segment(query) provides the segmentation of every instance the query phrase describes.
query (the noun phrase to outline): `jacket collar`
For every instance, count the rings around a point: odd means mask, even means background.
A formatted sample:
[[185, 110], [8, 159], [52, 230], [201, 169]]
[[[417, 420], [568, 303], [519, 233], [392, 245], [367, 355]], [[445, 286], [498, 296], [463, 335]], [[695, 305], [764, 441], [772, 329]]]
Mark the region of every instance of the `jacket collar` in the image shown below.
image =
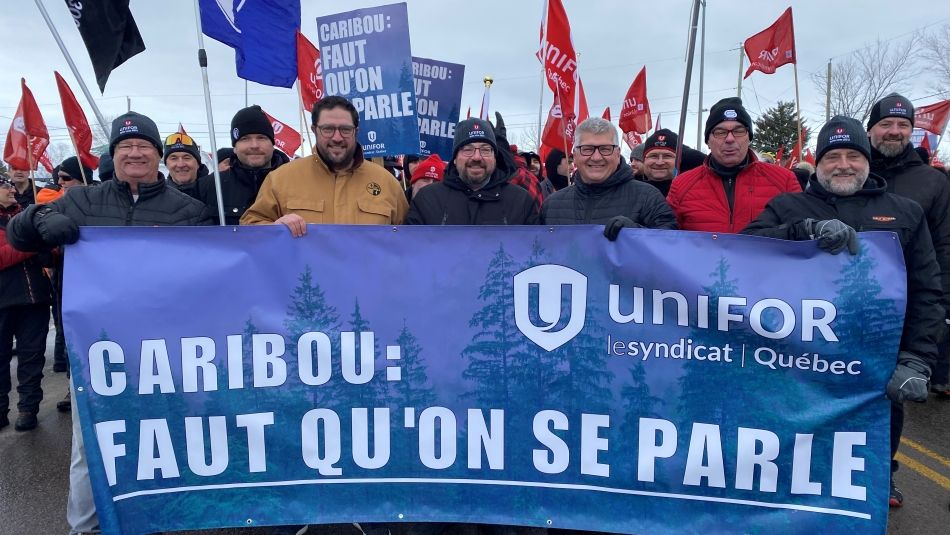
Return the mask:
[[[881, 195], [886, 192], [887, 186], [886, 180], [882, 177], [874, 173], [870, 173], [861, 190], [858, 191], [852, 196], [857, 197], [869, 197]], [[828, 191], [818, 182], [817, 175], [813, 173], [810, 177], [807, 189], [808, 193], [828, 201], [833, 201], [844, 197]]]
[[634, 174], [632, 169], [626, 162], [621, 159], [617, 168], [604, 182], [592, 184], [585, 183], [577, 173], [574, 185], [578, 192], [587, 195], [598, 195], [634, 179]]

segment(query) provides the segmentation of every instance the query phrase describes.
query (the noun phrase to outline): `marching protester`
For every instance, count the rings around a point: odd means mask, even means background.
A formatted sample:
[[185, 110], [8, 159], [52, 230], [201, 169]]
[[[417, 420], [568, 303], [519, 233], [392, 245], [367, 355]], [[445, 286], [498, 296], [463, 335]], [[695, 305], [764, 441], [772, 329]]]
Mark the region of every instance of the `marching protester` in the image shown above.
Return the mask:
[[247, 225], [279, 223], [287, 226], [295, 238], [306, 234], [306, 224], [403, 224], [409, 206], [401, 186], [392, 175], [379, 165], [364, 159], [362, 147], [356, 138], [359, 124], [359, 116], [353, 104], [343, 97], [331, 96], [320, 100], [312, 110], [312, 128], [316, 136], [315, 153], [311, 156], [297, 159], [271, 173], [264, 181], [256, 200], [241, 219], [241, 224]]
[[[113, 158], [115, 178], [96, 187], [70, 188], [61, 199], [47, 205], [33, 205], [12, 219], [7, 228], [8, 241], [19, 251], [47, 251], [55, 247], [75, 243], [79, 238], [81, 226], [169, 226], [210, 224], [205, 207], [201, 202], [169, 187], [158, 170], [163, 147], [156, 125], [150, 118], [135, 112], [129, 112], [116, 118], [112, 124], [109, 153]], [[77, 411], [72, 411], [73, 423], [69, 494], [66, 514], [71, 533], [98, 531], [98, 525]]]
[[199, 146], [188, 134], [175, 133], [166, 137], [164, 144], [164, 163], [168, 171], [167, 181], [168, 185], [194, 198], [199, 199], [197, 179], [210, 173], [207, 167], [201, 162]]
[[486, 120], [471, 118], [459, 122], [456, 127], [453, 144], [453, 158], [446, 170], [443, 181], [426, 187], [413, 198], [407, 220], [407, 224], [426, 225], [513, 225], [534, 224], [538, 223], [538, 206], [536, 200], [523, 188], [510, 183], [510, 178], [516, 171], [505, 157], [500, 156], [493, 127]]
[[547, 225], [588, 224], [605, 224], [604, 236], [614, 241], [622, 228], [653, 228], [676, 229], [676, 219], [661, 193], [655, 188], [634, 179], [633, 172], [620, 155], [617, 131], [612, 124], [604, 119], [591, 117], [577, 126], [573, 154], [577, 170], [574, 183], [570, 186], [554, 193], [542, 206], [541, 223]]
[[10, 182], [15, 186], [15, 196], [17, 202], [23, 209], [35, 202], [35, 198], [33, 182], [29, 177], [29, 171], [10, 167], [11, 171]]
[[668, 193], [674, 177], [675, 153], [678, 136], [670, 130], [664, 129], [655, 132], [642, 144], [637, 147], [642, 147], [643, 160], [642, 164], [642, 181], [658, 189], [665, 199]]
[[[245, 212], [254, 202], [266, 176], [290, 160], [285, 154], [274, 148], [274, 132], [272, 124], [258, 104], [237, 111], [231, 121], [231, 138], [234, 154], [229, 160], [229, 169], [220, 175], [225, 224], [230, 225], [238, 225]], [[198, 199], [205, 203], [216, 222], [218, 217], [218, 206], [215, 185], [214, 175], [210, 174], [198, 179]]]
[[[903, 427], [903, 401], [925, 402], [927, 398], [927, 386], [937, 355], [936, 343], [942, 320], [940, 269], [923, 211], [918, 203], [888, 192], [886, 180], [870, 172], [871, 146], [859, 122], [849, 117], [836, 116], [823, 126], [818, 136], [816, 173], [811, 178], [806, 192], [782, 195], [770, 201], [762, 213], [744, 229], [743, 233], [793, 240], [818, 240], [818, 247], [835, 255], [847, 249], [850, 254], [857, 254], [859, 245], [855, 229], [897, 232], [906, 265], [908, 301], [896, 367], [886, 389], [886, 395], [892, 401], [891, 420], [891, 457], [897, 452]], [[893, 507], [901, 507], [904, 497], [891, 478], [889, 503]], [[892, 472], [897, 470], [896, 461], [892, 461]]]
[[721, 100], [712, 107], [705, 125], [705, 140], [710, 151], [704, 165], [681, 174], [672, 183], [667, 199], [676, 216], [680, 229], [712, 232], [735, 233], [740, 231], [759, 214], [769, 200], [780, 193], [802, 191], [793, 173], [778, 166], [760, 162], [749, 147], [753, 134], [752, 120], [739, 98], [730, 97]]
[[411, 177], [410, 200], [423, 188], [435, 182], [443, 181], [444, 176], [445, 164], [441, 159], [438, 154], [432, 154], [426, 159], [415, 165]]
[[[944, 175], [921, 160], [910, 141], [914, 125], [914, 106], [908, 99], [896, 93], [891, 93], [874, 104], [871, 108], [867, 125], [867, 132], [871, 146], [871, 170], [887, 181], [887, 191], [915, 200], [923, 209], [940, 268], [942, 286], [945, 329], [950, 329], [950, 183]], [[950, 336], [942, 336], [938, 365], [934, 372], [932, 390], [943, 393], [950, 393], [950, 381], [948, 363], [950, 356]]]
[[43, 272], [43, 262], [37, 254], [15, 250], [5, 239], [8, 221], [22, 210], [16, 200], [14, 184], [4, 179], [0, 179], [0, 430], [10, 424], [9, 415], [11, 383], [11, 364], [14, 353], [14, 339], [16, 344], [18, 391], [19, 397], [17, 405], [18, 414], [14, 426], [17, 431], [28, 431], [37, 427], [40, 404], [43, 398], [42, 381], [50, 314], [51, 292], [49, 280]]

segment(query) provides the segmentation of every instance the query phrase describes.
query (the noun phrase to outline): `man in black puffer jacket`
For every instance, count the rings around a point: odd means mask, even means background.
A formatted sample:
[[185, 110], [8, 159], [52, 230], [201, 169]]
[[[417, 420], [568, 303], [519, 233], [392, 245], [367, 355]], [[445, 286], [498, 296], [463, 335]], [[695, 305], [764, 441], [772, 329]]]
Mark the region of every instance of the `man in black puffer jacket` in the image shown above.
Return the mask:
[[513, 225], [538, 224], [537, 203], [525, 189], [509, 183], [509, 179], [516, 170], [510, 169], [504, 158], [498, 158], [496, 140], [491, 124], [481, 119], [468, 119], [457, 123], [453, 148], [453, 159], [446, 171], [442, 182], [433, 184], [419, 191], [412, 201], [406, 223], [420, 225]]
[[[860, 124], [852, 118], [836, 116], [823, 127], [818, 136], [816, 174], [812, 175], [806, 192], [781, 195], [771, 200], [757, 218], [744, 229], [742, 233], [792, 240], [818, 240], [818, 247], [836, 255], [847, 247], [853, 255], [859, 251], [855, 229], [895, 232], [900, 242], [906, 266], [907, 307], [895, 370], [886, 388], [886, 396], [892, 400], [891, 423], [891, 453], [896, 455], [903, 425], [903, 404], [905, 400], [924, 402], [927, 398], [927, 383], [937, 356], [937, 339], [942, 323], [940, 268], [937, 262], [924, 213], [919, 204], [907, 198], [888, 193], [885, 179], [869, 173], [870, 143]], [[903, 496], [891, 481], [890, 506], [901, 506]], [[897, 464], [892, 461], [892, 472]]]
[[[274, 133], [273, 126], [259, 106], [255, 105], [237, 111], [231, 122], [231, 138], [235, 153], [230, 158], [228, 171], [220, 173], [225, 225], [240, 225], [240, 219], [246, 211], [255, 201], [265, 178], [269, 172], [288, 162], [289, 158], [282, 152], [274, 149]], [[197, 198], [206, 204], [215, 222], [218, 223], [218, 205], [213, 172], [198, 179], [198, 193]]]
[[[33, 205], [13, 218], [7, 226], [7, 240], [20, 251], [45, 251], [61, 245], [75, 243], [79, 238], [80, 226], [178, 226], [211, 224], [203, 203], [168, 186], [158, 169], [163, 147], [155, 122], [133, 111], [114, 119], [109, 149], [114, 165], [114, 178], [97, 186], [72, 188], [61, 198], [50, 204]], [[72, 456], [70, 467], [70, 484], [66, 515], [72, 533], [98, 531], [99, 527], [92, 495], [79, 422], [78, 406], [72, 411], [73, 423]]]
[[573, 185], [556, 192], [543, 203], [540, 219], [544, 225], [605, 224], [605, 236], [614, 241], [622, 227], [676, 229], [676, 220], [674, 214], [657, 188], [636, 180], [632, 168], [621, 158], [616, 130], [612, 124], [602, 118], [589, 118], [577, 126], [574, 156], [577, 171]]

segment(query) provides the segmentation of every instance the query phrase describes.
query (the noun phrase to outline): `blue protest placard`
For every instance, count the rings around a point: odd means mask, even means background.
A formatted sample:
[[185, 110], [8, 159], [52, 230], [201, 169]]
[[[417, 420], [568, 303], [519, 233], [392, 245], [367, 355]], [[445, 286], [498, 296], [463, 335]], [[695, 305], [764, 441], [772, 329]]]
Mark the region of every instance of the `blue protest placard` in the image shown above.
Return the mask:
[[[450, 521], [550, 527], [630, 533], [710, 533], [769, 532], [885, 533], [888, 508], [890, 403], [882, 393], [894, 366], [905, 306], [903, 263], [898, 243], [889, 233], [861, 233], [861, 254], [828, 255], [811, 242], [641, 229], [625, 230], [615, 243], [603, 239], [601, 227], [380, 227], [314, 226], [299, 240], [279, 226], [225, 228], [83, 228], [81, 239], [66, 254], [64, 315], [76, 398], [103, 533], [137, 534], [204, 528], [315, 523]], [[189, 277], [179, 276], [182, 258], [188, 258]]]
[[324, 87], [327, 95], [339, 95], [351, 100], [359, 113], [359, 141], [366, 157], [417, 153], [419, 143], [419, 129], [417, 121], [407, 7], [405, 3], [401, 3], [356, 10], [317, 18], [318, 36], [322, 62]]
[[436, 153], [446, 162], [451, 161], [455, 126], [459, 120], [464, 76], [464, 65], [413, 56], [413, 67], [420, 137], [419, 155], [427, 156]]

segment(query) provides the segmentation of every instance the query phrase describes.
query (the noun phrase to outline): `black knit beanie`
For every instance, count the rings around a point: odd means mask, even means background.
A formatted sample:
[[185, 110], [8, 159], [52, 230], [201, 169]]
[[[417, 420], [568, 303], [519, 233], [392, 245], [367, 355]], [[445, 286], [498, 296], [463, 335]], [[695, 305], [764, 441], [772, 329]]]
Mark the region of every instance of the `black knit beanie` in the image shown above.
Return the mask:
[[274, 130], [272, 124], [259, 105], [254, 105], [240, 110], [232, 117], [231, 126], [231, 135], [232, 147], [242, 136], [253, 134], [259, 134], [268, 137], [273, 144], [275, 140]]
[[751, 140], [753, 136], [753, 129], [751, 117], [742, 104], [742, 100], [737, 97], [729, 97], [721, 100], [712, 106], [707, 119], [704, 132], [705, 136], [705, 141], [708, 142], [709, 137], [713, 129], [719, 124], [726, 121], [737, 121], [747, 128], [749, 132], [749, 139]]

